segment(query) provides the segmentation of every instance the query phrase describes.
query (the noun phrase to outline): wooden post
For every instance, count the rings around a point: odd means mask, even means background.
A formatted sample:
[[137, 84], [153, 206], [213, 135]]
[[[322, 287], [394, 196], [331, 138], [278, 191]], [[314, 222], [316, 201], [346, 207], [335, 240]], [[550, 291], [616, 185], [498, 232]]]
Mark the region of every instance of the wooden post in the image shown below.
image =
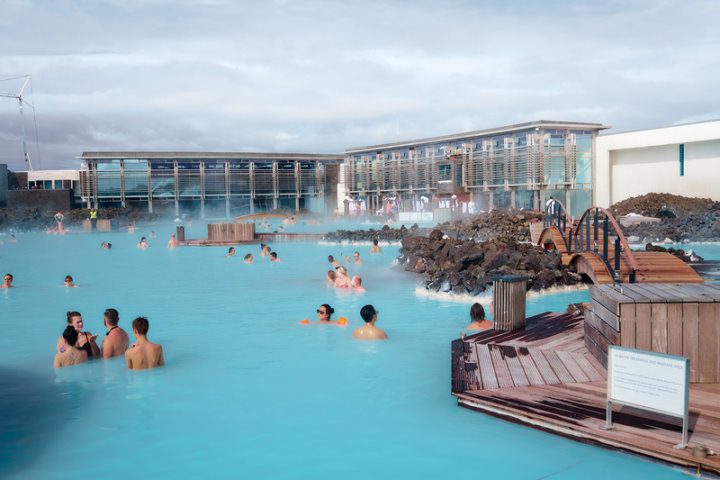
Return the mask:
[[185, 241], [185, 231], [184, 226], [177, 226], [176, 229], [176, 239], [179, 241]]
[[504, 276], [495, 278], [493, 285], [494, 329], [504, 331], [511, 331], [525, 327], [526, 300], [527, 277], [521, 276]]

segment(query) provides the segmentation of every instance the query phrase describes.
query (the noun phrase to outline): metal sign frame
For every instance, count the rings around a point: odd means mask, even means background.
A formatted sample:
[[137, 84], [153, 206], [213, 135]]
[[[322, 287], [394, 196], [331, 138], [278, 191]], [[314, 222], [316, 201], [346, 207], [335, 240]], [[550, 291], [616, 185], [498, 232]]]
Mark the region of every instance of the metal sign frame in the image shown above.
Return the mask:
[[[689, 438], [689, 389], [690, 367], [689, 359], [685, 357], [665, 354], [643, 350], [614, 346], [610, 345], [608, 349], [606, 399], [606, 423], [599, 428], [606, 430], [613, 430], [612, 417], [612, 405], [614, 404], [631, 407], [676, 418], [682, 418], [683, 421], [681, 442], [673, 447], [677, 449], [683, 449], [687, 447]], [[622, 402], [611, 398], [612, 371], [612, 350], [624, 351], [663, 358], [668, 358], [678, 361], [684, 362], [685, 366], [684, 397], [684, 406], [682, 415], [629, 402]]]

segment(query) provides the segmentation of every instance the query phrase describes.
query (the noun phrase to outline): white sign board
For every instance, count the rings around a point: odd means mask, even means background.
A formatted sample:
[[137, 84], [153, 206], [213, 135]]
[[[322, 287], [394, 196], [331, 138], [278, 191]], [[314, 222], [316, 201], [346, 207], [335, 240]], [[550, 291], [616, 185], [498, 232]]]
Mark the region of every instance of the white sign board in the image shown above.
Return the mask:
[[688, 394], [688, 371], [689, 367], [687, 358], [662, 354], [646, 351], [610, 346], [608, 352], [608, 401], [639, 407], [675, 416], [682, 417], [686, 414]]

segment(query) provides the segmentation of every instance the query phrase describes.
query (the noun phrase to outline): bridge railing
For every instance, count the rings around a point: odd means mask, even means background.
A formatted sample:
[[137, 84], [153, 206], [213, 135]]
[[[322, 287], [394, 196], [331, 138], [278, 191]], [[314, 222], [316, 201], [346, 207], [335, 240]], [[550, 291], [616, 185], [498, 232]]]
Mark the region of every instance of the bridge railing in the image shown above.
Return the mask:
[[[621, 256], [623, 253], [630, 269], [629, 276], [630, 283], [635, 283], [635, 273], [638, 269], [638, 263], [624, 236], [620, 227], [613, 215], [603, 207], [591, 207], [581, 217], [576, 228], [573, 233], [573, 249], [575, 253], [593, 252], [600, 256], [605, 265], [612, 274], [616, 282], [620, 280]], [[610, 232], [615, 235], [614, 248], [614, 257], [610, 259], [609, 236]], [[599, 245], [599, 235], [602, 231], [601, 243]]]
[[553, 199], [547, 203], [545, 209], [544, 223], [543, 224], [545, 228], [552, 227], [557, 227], [565, 244], [566, 248], [569, 252], [571, 248], [570, 240], [566, 234], [567, 224], [568, 218], [566, 209], [563, 203], [558, 200]]

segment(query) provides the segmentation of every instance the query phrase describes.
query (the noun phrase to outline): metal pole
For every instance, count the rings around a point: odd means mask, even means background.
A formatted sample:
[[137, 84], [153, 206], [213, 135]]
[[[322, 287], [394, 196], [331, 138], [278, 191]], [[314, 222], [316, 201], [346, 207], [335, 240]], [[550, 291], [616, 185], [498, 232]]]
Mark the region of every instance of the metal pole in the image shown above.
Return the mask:
[[594, 252], [597, 253], [598, 251], [599, 243], [598, 239], [599, 227], [599, 209], [596, 208], [594, 212], [594, 244], [593, 249], [594, 247]]
[[174, 190], [174, 198], [175, 216], [179, 218], [179, 174], [178, 163], [176, 159], [173, 163]]
[[200, 187], [201, 214], [201, 218], [204, 219], [205, 217], [205, 162], [201, 161], [199, 165]]
[[148, 211], [149, 213], [153, 213], [152, 193], [152, 168], [150, 163], [148, 163], [147, 175], [148, 189]]
[[619, 237], [615, 239], [615, 256], [614, 261], [615, 265], [615, 269], [619, 274], [620, 268], [620, 241]]
[[606, 216], [603, 221], [603, 232], [604, 236], [603, 241], [603, 257], [606, 263], [608, 260], [608, 219]]
[[226, 161], [224, 165], [225, 184], [226, 202], [226, 218], [230, 218], [230, 196], [231, 188], [230, 175], [230, 171], [229, 162]]

